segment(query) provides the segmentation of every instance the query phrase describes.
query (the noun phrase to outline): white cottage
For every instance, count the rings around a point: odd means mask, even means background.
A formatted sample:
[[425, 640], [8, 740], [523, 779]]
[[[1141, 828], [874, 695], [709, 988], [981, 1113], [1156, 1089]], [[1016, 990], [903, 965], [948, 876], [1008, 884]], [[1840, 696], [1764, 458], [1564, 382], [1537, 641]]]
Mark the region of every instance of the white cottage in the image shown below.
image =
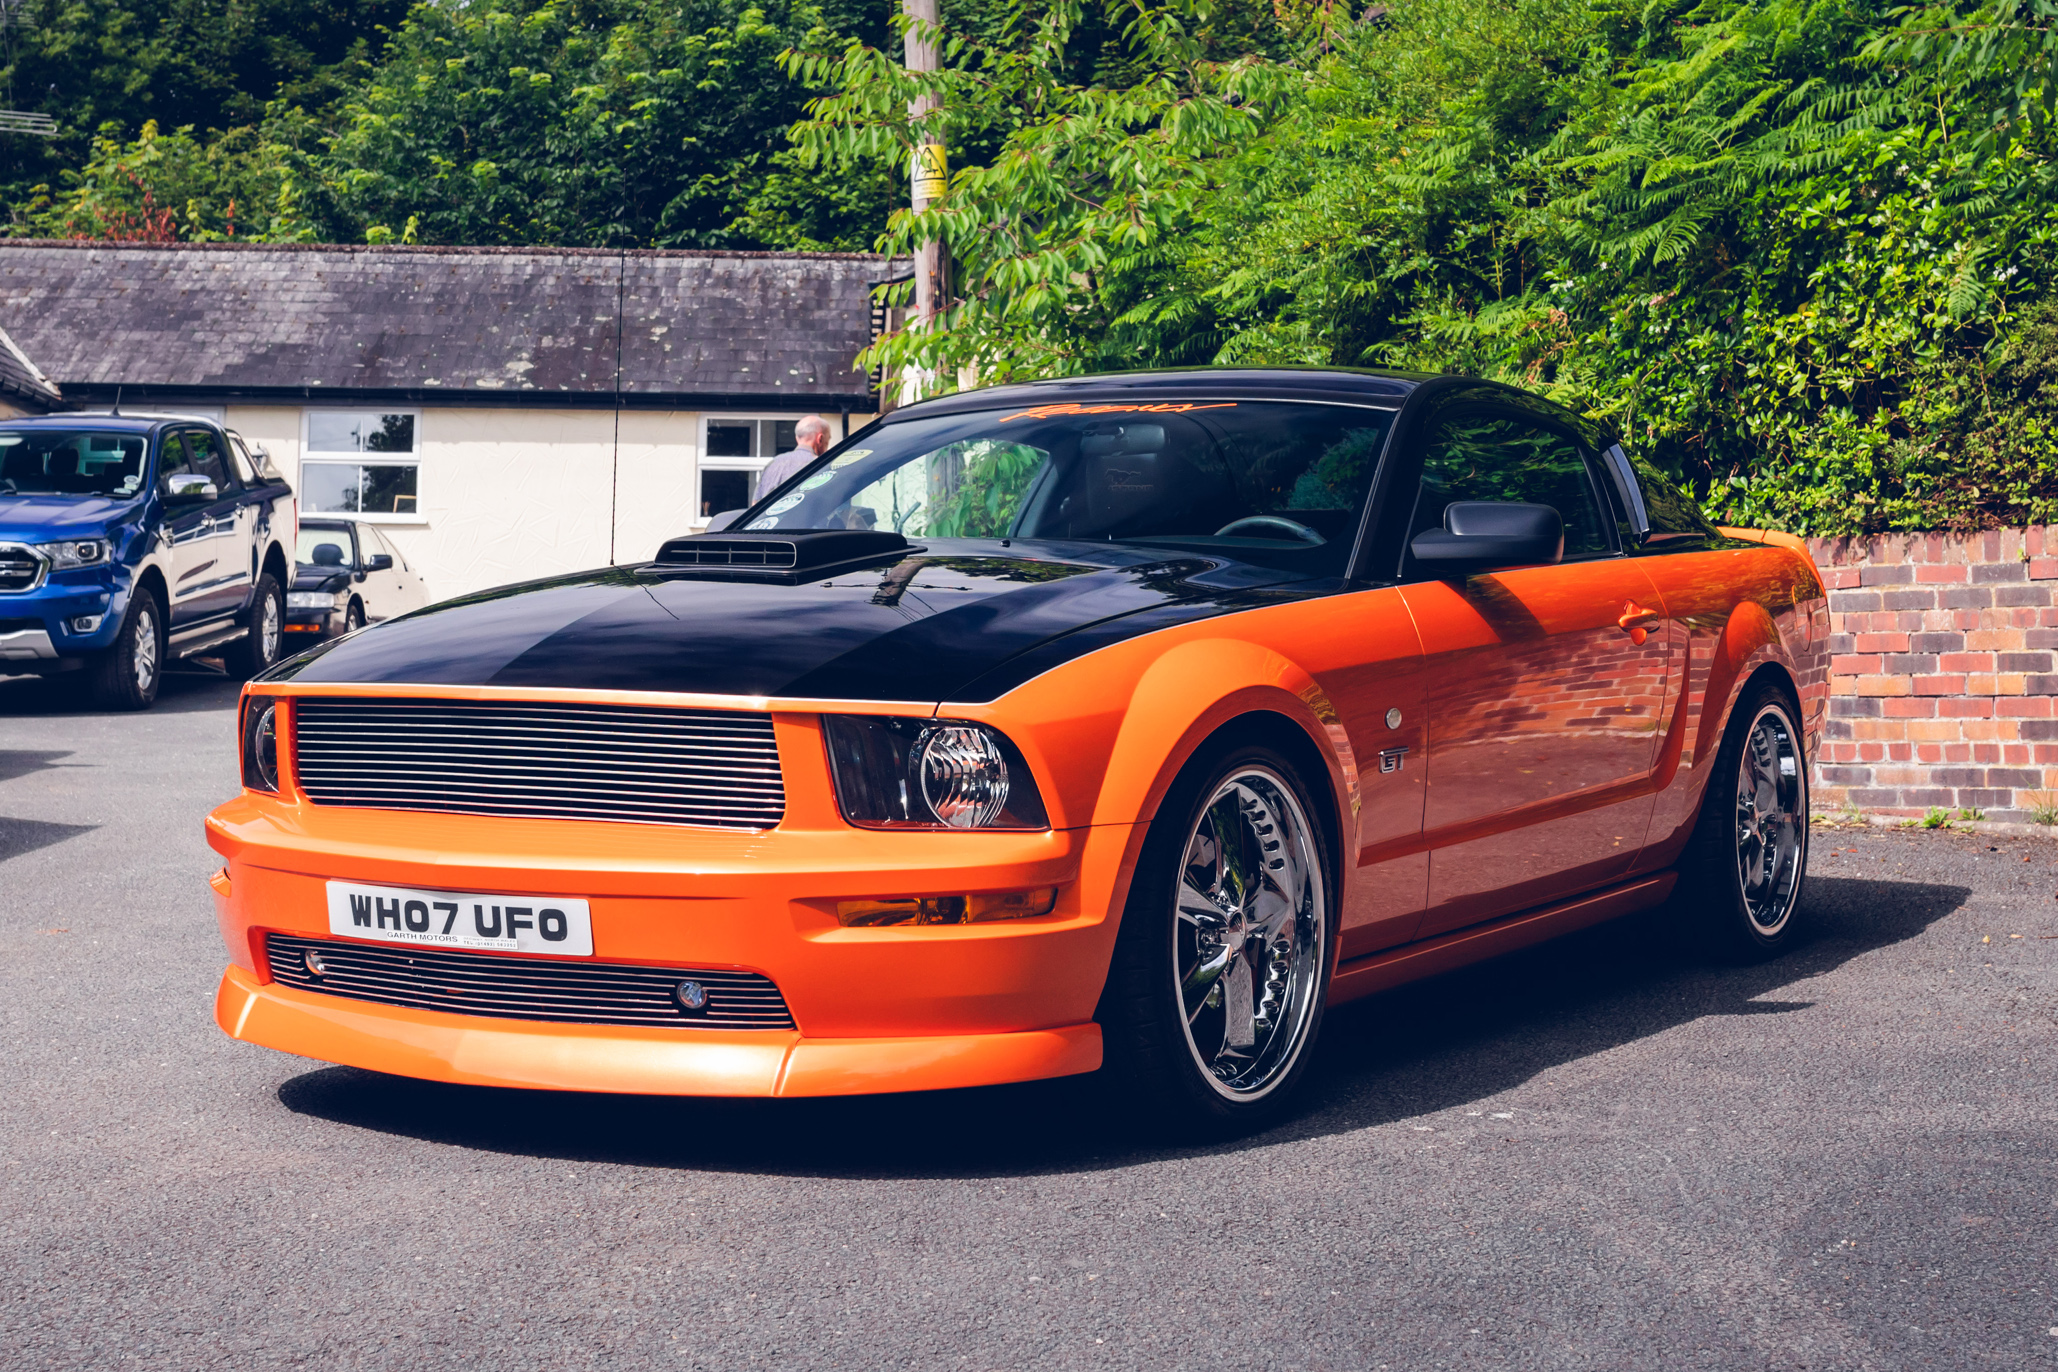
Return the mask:
[[266, 449], [295, 486], [303, 513], [351, 513], [382, 526], [440, 599], [520, 579], [651, 557], [662, 540], [748, 501], [763, 463], [791, 445], [795, 420], [819, 412], [845, 433], [878, 412], [872, 381], [852, 363], [873, 333], [871, 285], [889, 277], [887, 259], [866, 255], [278, 245], [165, 245], [0, 241], [0, 320], [67, 407], [209, 414]]

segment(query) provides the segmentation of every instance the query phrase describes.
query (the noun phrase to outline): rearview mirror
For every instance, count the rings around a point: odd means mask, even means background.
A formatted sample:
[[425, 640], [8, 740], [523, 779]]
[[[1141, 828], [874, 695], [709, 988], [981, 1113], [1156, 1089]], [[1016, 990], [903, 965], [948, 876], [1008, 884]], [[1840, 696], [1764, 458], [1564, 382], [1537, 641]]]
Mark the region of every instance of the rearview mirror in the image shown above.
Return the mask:
[[188, 472], [170, 474], [164, 480], [164, 495], [170, 499], [191, 499], [205, 501], [216, 499], [219, 490], [212, 481], [204, 475]]
[[1431, 572], [1458, 574], [1504, 568], [1558, 563], [1563, 555], [1563, 521], [1556, 509], [1543, 505], [1509, 502], [1456, 502], [1446, 506], [1443, 530], [1429, 530], [1415, 536], [1409, 547], [1415, 559]]

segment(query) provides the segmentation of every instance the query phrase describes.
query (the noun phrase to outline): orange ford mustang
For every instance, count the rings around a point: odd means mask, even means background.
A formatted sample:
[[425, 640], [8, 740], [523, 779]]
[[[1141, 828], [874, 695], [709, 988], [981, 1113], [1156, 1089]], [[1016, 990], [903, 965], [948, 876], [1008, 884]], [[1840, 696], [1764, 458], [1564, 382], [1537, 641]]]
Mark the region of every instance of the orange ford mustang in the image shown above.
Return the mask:
[[1807, 767], [1826, 707], [1826, 598], [1791, 538], [1711, 527], [1675, 489], [1577, 417], [1518, 390], [1460, 379], [1355, 372], [1205, 370], [1101, 377], [975, 392], [906, 408], [851, 438], [718, 531], [669, 541], [654, 560], [462, 597], [322, 645], [252, 682], [241, 705], [244, 791], [209, 817], [219, 917], [230, 958], [216, 1013], [231, 1036], [319, 1059], [441, 1081], [620, 1092], [789, 1096], [956, 1087], [1106, 1071], [1128, 1098], [1201, 1129], [1251, 1127], [1278, 1112], [1308, 1061], [1326, 1006], [1668, 900], [1670, 919], [1729, 956], [1768, 957], [1790, 943], [1807, 853]]

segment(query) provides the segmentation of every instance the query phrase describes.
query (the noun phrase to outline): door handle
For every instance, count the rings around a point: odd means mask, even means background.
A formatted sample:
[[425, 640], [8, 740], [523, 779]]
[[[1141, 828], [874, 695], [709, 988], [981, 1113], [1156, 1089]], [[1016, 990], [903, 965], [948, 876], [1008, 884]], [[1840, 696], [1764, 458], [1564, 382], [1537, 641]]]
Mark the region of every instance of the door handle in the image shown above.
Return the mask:
[[1647, 639], [1649, 626], [1663, 619], [1662, 613], [1639, 606], [1633, 601], [1624, 601], [1623, 612], [1617, 619], [1618, 627], [1628, 636], [1633, 645], [1641, 646]]

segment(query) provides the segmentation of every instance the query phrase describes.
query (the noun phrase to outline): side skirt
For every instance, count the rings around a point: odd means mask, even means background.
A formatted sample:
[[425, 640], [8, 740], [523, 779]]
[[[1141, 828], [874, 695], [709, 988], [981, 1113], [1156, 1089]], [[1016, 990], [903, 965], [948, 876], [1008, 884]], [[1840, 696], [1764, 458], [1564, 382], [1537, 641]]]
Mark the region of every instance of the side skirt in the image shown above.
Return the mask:
[[1666, 871], [1572, 900], [1351, 960], [1336, 968], [1329, 995], [1329, 1003], [1335, 1005], [1513, 951], [1564, 934], [1656, 906], [1669, 897], [1678, 873]]

